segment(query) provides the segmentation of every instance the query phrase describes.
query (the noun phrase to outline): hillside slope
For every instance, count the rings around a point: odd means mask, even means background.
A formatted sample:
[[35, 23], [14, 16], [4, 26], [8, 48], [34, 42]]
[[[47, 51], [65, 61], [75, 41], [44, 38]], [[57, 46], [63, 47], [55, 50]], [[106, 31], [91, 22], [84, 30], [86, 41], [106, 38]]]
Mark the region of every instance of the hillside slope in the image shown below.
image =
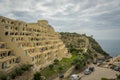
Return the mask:
[[108, 54], [104, 51], [96, 40], [91, 37], [93, 36], [87, 36], [84, 34], [73, 33], [65, 32], [64, 32], [59, 33], [61, 34], [61, 38], [63, 42], [64, 42], [70, 53], [86, 53], [92, 55], [92, 57], [102, 58], [103, 57], [108, 56]]

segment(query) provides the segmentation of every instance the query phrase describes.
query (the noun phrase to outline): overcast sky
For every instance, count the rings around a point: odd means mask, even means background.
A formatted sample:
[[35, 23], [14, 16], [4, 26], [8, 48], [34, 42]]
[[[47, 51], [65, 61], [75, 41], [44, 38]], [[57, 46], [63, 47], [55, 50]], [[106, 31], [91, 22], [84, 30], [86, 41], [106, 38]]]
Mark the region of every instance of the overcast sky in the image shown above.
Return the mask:
[[50, 24], [54, 27], [56, 31], [69, 32], [85, 33], [88, 35], [94, 35], [94, 38], [97, 39], [120, 39], [120, 0], [0, 0], [0, 16], [4, 16], [9, 18], [21, 20], [28, 22], [35, 22], [40, 19], [44, 19], [48, 20]]

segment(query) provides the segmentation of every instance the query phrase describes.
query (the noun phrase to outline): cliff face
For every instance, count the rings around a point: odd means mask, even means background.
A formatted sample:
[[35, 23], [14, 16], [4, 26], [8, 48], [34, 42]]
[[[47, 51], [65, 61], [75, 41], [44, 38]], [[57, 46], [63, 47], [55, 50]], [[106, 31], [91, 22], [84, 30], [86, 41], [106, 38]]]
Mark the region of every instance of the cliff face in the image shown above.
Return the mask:
[[97, 41], [96, 40], [91, 37], [93, 36], [87, 36], [84, 34], [80, 35], [82, 34], [73, 33], [63, 32], [59, 33], [61, 34], [61, 38], [65, 44], [67, 48], [68, 48], [70, 52], [74, 54], [75, 53], [86, 53], [92, 55], [92, 57], [103, 58], [103, 57], [108, 55], [101, 47]]

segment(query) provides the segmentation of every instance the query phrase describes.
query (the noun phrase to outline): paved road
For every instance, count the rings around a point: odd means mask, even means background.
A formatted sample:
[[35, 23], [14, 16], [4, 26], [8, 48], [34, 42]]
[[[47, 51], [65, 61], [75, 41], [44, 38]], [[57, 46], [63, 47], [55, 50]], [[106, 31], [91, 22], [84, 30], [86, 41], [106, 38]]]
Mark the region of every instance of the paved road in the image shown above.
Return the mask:
[[109, 78], [115, 78], [117, 73], [118, 74], [120, 73], [113, 70], [105, 68], [95, 66], [95, 71], [93, 72], [89, 75], [84, 75], [83, 73], [79, 75], [83, 75], [82, 80], [101, 80], [102, 77]]

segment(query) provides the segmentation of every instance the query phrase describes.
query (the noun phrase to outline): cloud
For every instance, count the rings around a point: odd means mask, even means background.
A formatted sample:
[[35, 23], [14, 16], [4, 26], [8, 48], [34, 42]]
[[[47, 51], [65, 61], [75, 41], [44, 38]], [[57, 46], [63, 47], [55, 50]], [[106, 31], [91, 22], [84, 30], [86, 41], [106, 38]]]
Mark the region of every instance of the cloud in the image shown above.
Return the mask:
[[0, 0], [0, 15], [3, 16], [9, 17], [9, 18], [22, 20], [28, 22], [35, 22], [40, 19], [47, 19], [51, 25], [55, 28], [56, 31], [66, 31], [82, 33], [86, 33], [89, 35], [95, 35], [96, 38], [103, 39], [114, 39], [112, 38], [120, 39], [120, 36], [118, 35], [120, 31], [120, 6], [120, 0], [80, 0], [24, 0]]

